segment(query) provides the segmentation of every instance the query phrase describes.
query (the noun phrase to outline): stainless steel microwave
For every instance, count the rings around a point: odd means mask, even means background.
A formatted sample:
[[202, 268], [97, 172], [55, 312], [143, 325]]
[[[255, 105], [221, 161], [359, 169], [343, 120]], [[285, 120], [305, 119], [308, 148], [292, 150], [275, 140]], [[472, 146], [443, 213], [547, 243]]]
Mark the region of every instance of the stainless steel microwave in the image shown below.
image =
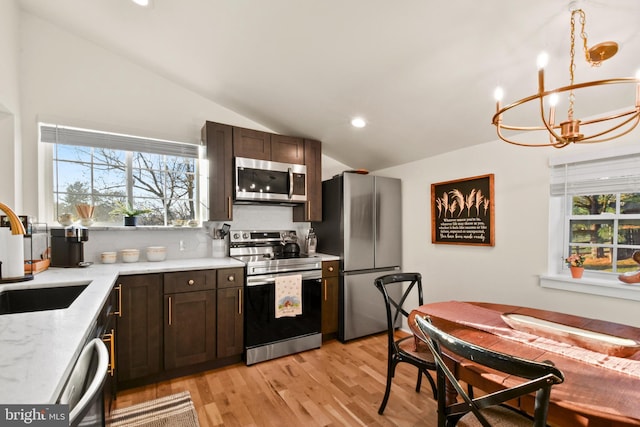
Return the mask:
[[306, 165], [276, 162], [238, 157], [235, 157], [235, 201], [240, 203], [267, 202], [282, 204], [295, 204], [307, 202]]

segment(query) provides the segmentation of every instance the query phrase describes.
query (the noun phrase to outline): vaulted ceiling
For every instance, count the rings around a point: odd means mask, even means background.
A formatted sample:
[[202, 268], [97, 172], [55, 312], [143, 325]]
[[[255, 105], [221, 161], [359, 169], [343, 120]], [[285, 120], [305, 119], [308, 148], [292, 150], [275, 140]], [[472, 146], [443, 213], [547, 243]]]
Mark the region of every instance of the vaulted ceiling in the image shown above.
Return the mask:
[[[537, 89], [536, 55], [544, 49], [550, 54], [548, 85], [565, 86], [569, 78], [569, 2], [560, 0], [515, 1], [511, 0], [461, 0], [436, 2], [425, 0], [153, 0], [150, 8], [142, 8], [127, 0], [19, 0], [22, 9], [121, 55], [162, 76], [279, 133], [321, 139], [326, 154], [347, 165], [375, 170], [497, 139], [490, 121], [496, 107], [492, 95], [497, 84], [505, 88], [507, 102], [533, 93]], [[636, 0], [586, 0], [577, 4], [586, 11], [589, 45], [610, 39], [621, 44], [617, 56], [595, 70], [583, 65], [582, 40], [576, 42], [576, 81], [633, 76], [640, 64], [640, 3]], [[581, 103], [579, 114], [593, 114], [593, 107], [615, 109], [622, 106], [612, 95]], [[358, 114], [364, 117], [369, 125], [361, 130], [351, 127], [350, 120]]]

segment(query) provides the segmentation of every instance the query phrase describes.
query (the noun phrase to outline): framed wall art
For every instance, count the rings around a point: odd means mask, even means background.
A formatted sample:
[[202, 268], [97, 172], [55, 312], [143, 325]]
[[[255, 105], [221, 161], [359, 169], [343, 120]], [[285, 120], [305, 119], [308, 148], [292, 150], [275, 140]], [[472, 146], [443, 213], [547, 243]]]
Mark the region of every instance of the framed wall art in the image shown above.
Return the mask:
[[432, 244], [448, 244], [494, 246], [495, 242], [494, 227], [494, 174], [485, 175], [431, 184], [432, 226]]

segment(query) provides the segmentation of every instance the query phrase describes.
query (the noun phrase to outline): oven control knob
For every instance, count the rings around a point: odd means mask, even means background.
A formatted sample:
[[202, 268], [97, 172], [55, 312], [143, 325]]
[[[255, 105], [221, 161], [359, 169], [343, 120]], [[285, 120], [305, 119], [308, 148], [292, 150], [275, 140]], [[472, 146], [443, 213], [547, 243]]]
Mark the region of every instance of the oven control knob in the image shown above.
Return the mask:
[[240, 234], [238, 233], [234, 233], [233, 236], [234, 240], [238, 240], [240, 238]]
[[242, 239], [247, 239], [249, 238], [249, 234], [247, 233], [243, 233], [242, 237], [244, 238]]

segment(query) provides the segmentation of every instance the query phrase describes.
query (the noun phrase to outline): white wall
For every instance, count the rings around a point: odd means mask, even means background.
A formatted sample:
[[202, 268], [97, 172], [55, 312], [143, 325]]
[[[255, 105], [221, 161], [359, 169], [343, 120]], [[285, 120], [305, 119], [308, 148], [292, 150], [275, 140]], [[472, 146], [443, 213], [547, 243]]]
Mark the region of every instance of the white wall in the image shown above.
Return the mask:
[[[541, 288], [538, 284], [538, 275], [547, 273], [548, 233], [548, 156], [575, 151], [604, 150], [608, 145], [637, 144], [637, 134], [625, 140], [587, 147], [567, 147], [562, 152], [552, 148], [523, 148], [496, 141], [376, 172], [381, 175], [400, 177], [403, 181], [403, 267], [405, 271], [417, 271], [423, 274], [426, 301], [461, 300], [484, 301], [529, 306], [565, 312], [639, 326], [638, 303], [633, 301]], [[495, 174], [495, 247], [431, 244], [430, 184], [480, 175]]]
[[[546, 272], [548, 215], [548, 195], [547, 158], [557, 150], [513, 147], [501, 142], [489, 143], [380, 171], [380, 175], [395, 176], [403, 179], [403, 239], [404, 269], [418, 271], [424, 275], [427, 301], [457, 299], [521, 304], [617, 321], [640, 326], [636, 303], [624, 300], [539, 288], [538, 275]], [[208, 120], [267, 130], [258, 124], [163, 79], [112, 53], [81, 39], [28, 14], [23, 14], [20, 20], [21, 55], [20, 60], [20, 99], [25, 166], [23, 191], [27, 194], [22, 213], [36, 215], [38, 206], [37, 185], [42, 178], [42, 169], [35, 166], [38, 157], [36, 124], [39, 118], [102, 129], [197, 142], [201, 125]], [[495, 173], [495, 247], [481, 247], [431, 244], [430, 227], [430, 184], [438, 182], [479, 175]], [[0, 39], [15, 38], [16, 20], [14, 2], [0, 2], [0, 30]], [[15, 91], [17, 76], [10, 74], [7, 83], [0, 77], [0, 103], [14, 109], [18, 104]], [[275, 209], [268, 215], [256, 215], [264, 219], [266, 227], [288, 227], [292, 222]], [[255, 208], [239, 208], [234, 228], [252, 225]], [[323, 180], [348, 167], [323, 156]], [[17, 50], [12, 43], [1, 41], [0, 55], [11, 64]], [[96, 235], [89, 248], [96, 254], [103, 238]], [[11, 166], [11, 160], [3, 156], [0, 160], [0, 171]], [[205, 247], [198, 237], [197, 251]], [[167, 234], [167, 240], [174, 240], [175, 234]], [[636, 143], [632, 134], [627, 143]], [[571, 147], [564, 150], [579, 150], [583, 147]], [[15, 183], [19, 182], [20, 174], [16, 172]], [[492, 107], [488, 101], [487, 118]], [[600, 146], [586, 148], [599, 151]]]
[[[201, 128], [206, 120], [214, 121], [263, 130], [268, 129], [142, 68], [123, 58], [30, 14], [22, 12], [20, 36], [22, 47], [20, 68], [21, 76], [22, 128], [25, 158], [25, 188], [35, 189], [44, 177], [45, 165], [38, 152], [37, 122], [41, 120], [96, 129], [188, 142], [199, 142]], [[38, 217], [38, 191], [30, 191], [25, 199], [24, 213]]]
[[15, 0], [0, 1], [0, 56], [2, 64], [0, 68], [0, 148], [2, 152], [2, 161], [0, 165], [0, 201], [19, 212], [21, 208], [21, 141], [19, 129], [20, 116], [19, 107], [18, 50], [19, 11]]

